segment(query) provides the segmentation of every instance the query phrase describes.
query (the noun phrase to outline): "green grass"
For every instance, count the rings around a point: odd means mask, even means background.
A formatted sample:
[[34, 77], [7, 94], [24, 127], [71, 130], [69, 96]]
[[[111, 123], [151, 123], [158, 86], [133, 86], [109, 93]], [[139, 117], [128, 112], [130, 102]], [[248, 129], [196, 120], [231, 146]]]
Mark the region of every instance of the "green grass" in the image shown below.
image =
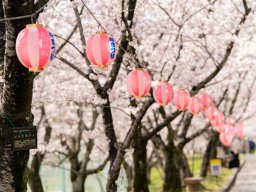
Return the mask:
[[155, 192], [160, 192], [162, 189], [163, 184], [164, 176], [163, 170], [159, 167], [156, 167], [152, 168], [150, 175], [150, 178], [151, 182], [149, 186], [150, 191]]
[[[224, 186], [228, 181], [230, 177], [234, 172], [234, 170], [231, 170], [227, 168], [223, 168], [222, 166], [221, 174], [219, 177], [211, 176], [207, 176], [202, 183], [206, 189], [205, 192], [212, 192], [217, 191], [224, 187]], [[152, 168], [150, 175], [151, 182], [149, 186], [150, 191], [153, 192], [161, 192], [163, 184], [163, 178], [164, 176], [163, 171], [162, 169], [158, 167], [153, 167], [155, 168]], [[189, 157], [189, 165], [192, 172], [193, 169], [193, 165], [194, 167], [194, 174], [195, 176], [199, 176], [200, 174], [201, 165], [202, 161], [202, 155], [198, 155], [197, 153], [194, 158], [194, 164], [191, 157], [190, 159]]]

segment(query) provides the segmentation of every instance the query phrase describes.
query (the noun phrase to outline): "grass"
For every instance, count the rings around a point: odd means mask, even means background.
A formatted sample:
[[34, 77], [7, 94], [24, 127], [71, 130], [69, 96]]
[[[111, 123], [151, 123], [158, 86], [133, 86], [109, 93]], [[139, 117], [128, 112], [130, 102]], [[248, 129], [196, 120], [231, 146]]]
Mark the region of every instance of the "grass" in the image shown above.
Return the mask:
[[151, 171], [150, 176], [151, 184], [150, 182], [149, 188], [151, 192], [160, 192], [162, 189], [163, 184], [164, 176], [163, 170], [159, 167], [153, 167]]
[[[230, 177], [234, 172], [234, 170], [231, 170], [227, 168], [223, 168], [222, 166], [221, 175], [217, 177], [213, 176], [207, 176], [202, 183], [205, 187], [206, 188], [205, 192], [210, 192], [217, 191], [224, 187], [224, 186], [228, 181]], [[164, 176], [163, 171], [162, 169], [158, 167], [154, 167], [151, 171], [150, 177], [151, 181], [151, 183], [149, 187], [151, 192], [161, 192], [163, 184], [163, 178]], [[202, 155], [197, 155], [199, 154], [195, 155], [194, 161], [193, 163], [192, 158], [189, 158], [189, 165], [192, 172], [193, 168], [194, 166], [194, 174], [195, 176], [199, 176], [200, 174], [201, 165], [202, 161]]]

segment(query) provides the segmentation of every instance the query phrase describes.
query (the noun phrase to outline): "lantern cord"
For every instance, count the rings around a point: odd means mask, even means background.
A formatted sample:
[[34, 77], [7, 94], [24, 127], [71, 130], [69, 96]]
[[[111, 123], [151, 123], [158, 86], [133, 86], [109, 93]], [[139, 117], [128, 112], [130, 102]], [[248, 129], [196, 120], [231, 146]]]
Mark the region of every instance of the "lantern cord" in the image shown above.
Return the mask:
[[31, 23], [34, 23], [34, 19], [32, 15], [31, 18]]
[[98, 24], [104, 31], [105, 32], [107, 32], [105, 28], [104, 27], [94, 15], [87, 5], [86, 6], [85, 2], [82, 0], [81, 1], [90, 14], [95, 20]]
[[32, 18], [36, 17], [36, 15], [40, 13], [43, 9], [49, 5], [52, 0], [49, 0], [49, 1], [36, 11], [33, 13], [29, 15], [20, 16], [14, 17], [4, 18], [0, 18], [0, 22], [15, 20], [18, 20], [27, 18], [31, 18], [31, 21], [35, 20]]
[[[81, 0], [81, 1], [90, 14], [95, 20], [98, 24], [98, 26], [100, 26], [104, 31], [104, 32], [109, 34], [102, 24], [100, 22], [95, 16], [88, 6], [87, 6], [83, 0]], [[136, 67], [141, 67], [139, 66], [147, 67], [145, 66], [144, 66], [140, 63], [137, 62], [134, 56], [133, 56], [128, 52], [116, 41], [114, 42], [125, 52], [126, 52], [133, 61], [135, 63]]]

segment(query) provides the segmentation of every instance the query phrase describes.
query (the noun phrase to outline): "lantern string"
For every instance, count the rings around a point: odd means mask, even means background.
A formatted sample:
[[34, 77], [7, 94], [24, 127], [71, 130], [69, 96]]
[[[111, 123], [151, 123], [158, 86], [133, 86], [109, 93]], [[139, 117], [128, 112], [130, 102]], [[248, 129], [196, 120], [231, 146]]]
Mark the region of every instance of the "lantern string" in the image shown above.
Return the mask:
[[34, 23], [34, 20], [32, 15], [31, 18], [31, 23]]
[[52, 3], [52, 0], [49, 0], [49, 1], [36, 11], [34, 13], [27, 15], [14, 17], [4, 18], [0, 18], [0, 22], [15, 20], [18, 20], [27, 18], [31, 18], [31, 21], [34, 21], [34, 19], [32, 18], [36, 17], [37, 13], [38, 14], [46, 7], [50, 4], [51, 1]]
[[[112, 34], [108, 33], [106, 29], [100, 22], [96, 17], [94, 14], [86, 4], [83, 0], [81, 0], [81, 1], [90, 14], [95, 20], [98, 24], [99, 28], [100, 26], [104, 31], [106, 33], [111, 35]], [[125, 52], [129, 55], [130, 59], [132, 59], [133, 63], [137, 66], [135, 67], [141, 67], [141, 66], [145, 68], [147, 68], [146, 66], [136, 61], [136, 58], [132, 55], [126, 50], [116, 41], [114, 42]]]
[[81, 0], [81, 1], [90, 14], [98, 24], [104, 31], [105, 32], [107, 32], [103, 25], [102, 25], [92, 12], [89, 8], [85, 3], [83, 0]]
[[[35, 17], [46, 7], [54, 0], [49, 0], [49, 1], [36, 11], [34, 13], [27, 15], [20, 16], [14, 17], [4, 18], [0, 18], [0, 22], [15, 20], [25, 19], [26, 18], [30, 18], [32, 23], [36, 22], [35, 21]], [[148, 66], [144, 65], [136, 60], [135, 56], [130, 53], [126, 50], [116, 41], [115, 42], [130, 58], [137, 68], [138, 67], [142, 67], [147, 68], [147, 67]], [[98, 24], [98, 28], [99, 27], [103, 29], [105, 33], [109, 34], [106, 29], [100, 22], [93, 13], [83, 0], [81, 0], [81, 1], [90, 14]], [[152, 69], [150, 70], [156, 72], [160, 73], [159, 71], [153, 70]]]

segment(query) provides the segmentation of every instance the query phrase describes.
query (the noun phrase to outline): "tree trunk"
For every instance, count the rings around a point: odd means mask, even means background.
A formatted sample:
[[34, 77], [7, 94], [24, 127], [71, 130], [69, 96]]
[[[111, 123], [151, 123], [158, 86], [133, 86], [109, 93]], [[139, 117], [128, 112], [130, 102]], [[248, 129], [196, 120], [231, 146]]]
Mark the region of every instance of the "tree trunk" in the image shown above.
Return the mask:
[[[102, 114], [103, 122], [105, 127], [105, 131], [106, 135], [109, 140], [109, 148], [110, 166], [111, 166], [115, 159], [117, 152], [117, 148], [116, 143], [117, 145], [117, 140], [114, 128], [112, 114], [109, 99], [107, 98], [103, 98], [106, 99], [107, 99], [107, 104], [106, 104], [102, 106]], [[108, 97], [107, 95], [106, 97]]]
[[[107, 104], [106, 104], [102, 106], [102, 116], [105, 129], [105, 133], [109, 141], [109, 151], [110, 163], [110, 167], [109, 171], [110, 171], [113, 164], [115, 160], [117, 153], [117, 148], [118, 148], [117, 144], [117, 140], [115, 132], [113, 123], [113, 119], [111, 109], [110, 103], [108, 97], [108, 96], [102, 98], [107, 99]], [[110, 186], [107, 187], [111, 190], [108, 192], [113, 192], [117, 191], [117, 186], [115, 182], [112, 182]], [[111, 171], [107, 174], [110, 175], [111, 175]]]
[[29, 171], [29, 179], [28, 181], [30, 188], [32, 192], [44, 192], [44, 191], [40, 175], [40, 170], [42, 159], [43, 158], [41, 154], [38, 151], [33, 157], [30, 170]]
[[[4, 64], [4, 60], [5, 44], [5, 26], [4, 22], [0, 22], [0, 74], [1, 78], [0, 79], [2, 79]], [[0, 3], [0, 18], [4, 18], [4, 14], [3, 9], [2, 0]], [[2, 93], [2, 88], [1, 90], [1, 95]]]
[[133, 173], [132, 166], [130, 166], [125, 160], [123, 164], [123, 165], [126, 173], [128, 182], [127, 191], [132, 191], [132, 187]]
[[85, 174], [80, 172], [80, 169], [81, 165], [78, 160], [78, 154], [73, 154], [75, 155], [71, 156], [69, 160], [70, 160], [71, 167], [70, 174], [72, 186], [72, 192], [84, 192], [85, 190], [85, 185], [84, 187], [86, 176]]
[[85, 180], [86, 178], [84, 176], [80, 175], [79, 174], [76, 178], [76, 180], [73, 180], [72, 183], [72, 192], [84, 192], [85, 190], [85, 184], [84, 186]]
[[180, 178], [179, 165], [180, 154], [179, 150], [177, 150], [173, 142], [173, 136], [169, 130], [168, 137], [168, 143], [166, 147], [166, 158], [164, 172], [164, 179], [163, 192], [180, 192], [182, 191], [181, 176]]
[[207, 172], [209, 165], [210, 159], [212, 158], [216, 158], [216, 149], [218, 144], [218, 140], [219, 134], [215, 132], [213, 132], [209, 142], [208, 143], [206, 150], [204, 154], [203, 161], [202, 163], [200, 176], [202, 177], [206, 177], [207, 176]]
[[[149, 192], [148, 184], [147, 169], [147, 148], [146, 150], [147, 145], [147, 141], [146, 141], [141, 138], [141, 134], [137, 134], [137, 135], [134, 141], [134, 151], [133, 155], [134, 165], [134, 172], [133, 187], [133, 191], [136, 192]], [[140, 131], [139, 129], [138, 133]]]
[[[32, 156], [31, 168], [28, 168], [29, 172], [28, 182], [31, 190], [33, 192], [42, 192], [44, 191], [40, 175], [40, 170], [42, 162], [45, 156], [46, 155], [39, 152], [38, 152]], [[43, 123], [46, 126], [42, 127], [45, 129], [44, 141], [46, 145], [47, 144], [49, 143], [52, 131], [52, 127], [50, 126], [46, 117], [45, 112], [44, 106], [42, 106], [41, 110], [42, 114], [41, 119]], [[39, 130], [40, 123], [38, 124], [38, 128]]]
[[[33, 83], [33, 74], [30, 74], [27, 69], [22, 66], [18, 60], [15, 51], [15, 43], [18, 33], [30, 22], [29, 19], [24, 19], [20, 20], [5, 21], [5, 25], [6, 29], [5, 36], [6, 43], [5, 47], [4, 66], [4, 82], [2, 99], [2, 105], [1, 136], [3, 138], [7, 138], [5, 143], [1, 143], [0, 148], [0, 191], [5, 192], [11, 192], [15, 191], [20, 192], [25, 192], [27, 189], [27, 177], [25, 174], [26, 167], [29, 156], [29, 150], [19, 151], [13, 152], [10, 144], [11, 142], [8, 136], [10, 127], [27, 126], [31, 126], [33, 118], [31, 112], [32, 91]], [[6, 18], [30, 14], [32, 13], [33, 1], [21, 0], [3, 0], [4, 14]]]
[[190, 177], [194, 176], [193, 175], [190, 169], [188, 161], [186, 156], [183, 151], [183, 148], [182, 150], [180, 159], [182, 174], [183, 172], [183, 178]]

